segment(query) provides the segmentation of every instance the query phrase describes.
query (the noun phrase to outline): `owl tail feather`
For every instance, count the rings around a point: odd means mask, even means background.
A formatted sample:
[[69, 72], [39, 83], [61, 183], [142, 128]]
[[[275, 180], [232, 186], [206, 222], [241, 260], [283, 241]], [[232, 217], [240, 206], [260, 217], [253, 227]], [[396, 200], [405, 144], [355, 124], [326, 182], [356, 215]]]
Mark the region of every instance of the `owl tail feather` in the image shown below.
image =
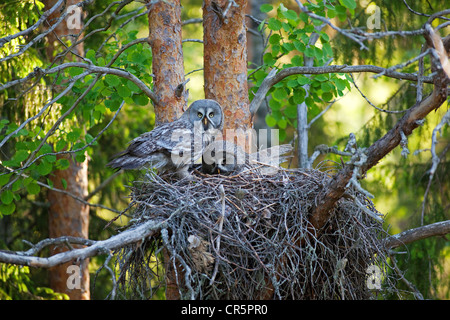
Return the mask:
[[107, 165], [108, 166], [114, 169], [119, 169], [129, 170], [138, 169], [142, 168], [145, 164], [145, 160], [141, 158], [131, 156], [127, 154], [123, 154], [109, 162]]

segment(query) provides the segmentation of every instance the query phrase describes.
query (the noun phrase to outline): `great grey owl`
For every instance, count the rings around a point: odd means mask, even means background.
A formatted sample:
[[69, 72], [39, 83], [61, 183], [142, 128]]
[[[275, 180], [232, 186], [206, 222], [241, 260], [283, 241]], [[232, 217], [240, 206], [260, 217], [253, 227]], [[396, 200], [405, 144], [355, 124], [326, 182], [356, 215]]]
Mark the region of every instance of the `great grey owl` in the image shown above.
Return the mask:
[[291, 152], [293, 148], [290, 144], [279, 145], [264, 149], [254, 153], [248, 154], [240, 147], [229, 141], [215, 141], [208, 145], [204, 152], [202, 160], [202, 171], [209, 174], [224, 174], [222, 175], [237, 174], [245, 171], [252, 172], [257, 172], [261, 174], [272, 174], [276, 172], [281, 164], [288, 160], [289, 156], [287, 154]]
[[161, 173], [168, 171], [176, 171], [180, 177], [184, 177], [188, 175], [188, 170], [189, 166], [199, 159], [207, 145], [212, 142], [217, 134], [220, 134], [223, 127], [223, 113], [220, 105], [214, 100], [205, 99], [193, 102], [180, 118], [170, 123], [163, 124], [155, 128], [151, 131], [143, 134], [131, 141], [127, 149], [119, 154], [117, 158], [108, 163], [108, 166], [117, 169], [139, 169], [152, 167], [157, 169]]

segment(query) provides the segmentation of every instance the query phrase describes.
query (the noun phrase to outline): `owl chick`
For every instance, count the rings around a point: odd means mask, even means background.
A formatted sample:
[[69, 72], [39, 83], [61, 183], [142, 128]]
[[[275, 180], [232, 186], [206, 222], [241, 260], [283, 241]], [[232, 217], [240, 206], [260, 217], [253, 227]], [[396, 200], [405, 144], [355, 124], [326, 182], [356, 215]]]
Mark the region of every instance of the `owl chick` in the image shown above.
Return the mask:
[[208, 145], [203, 155], [202, 162], [202, 171], [209, 174], [236, 174], [244, 171], [245, 170], [257, 170], [262, 174], [270, 174], [275, 173], [280, 164], [286, 161], [290, 157], [285, 155], [292, 151], [293, 147], [289, 144], [280, 145], [265, 149], [259, 151], [251, 154], [244, 152], [242, 148], [231, 142], [223, 140], [224, 141], [215, 141]]
[[176, 171], [180, 178], [188, 176], [188, 170], [189, 166], [199, 159], [202, 155], [206, 147], [213, 141], [215, 136], [221, 132], [223, 125], [223, 113], [220, 105], [214, 100], [205, 99], [193, 102], [180, 118], [170, 123], [166, 123], [156, 127], [151, 131], [143, 134], [131, 141], [127, 149], [119, 154], [115, 159], [108, 163], [111, 168], [128, 170], [132, 169], [155, 168], [161, 173], [168, 171]]

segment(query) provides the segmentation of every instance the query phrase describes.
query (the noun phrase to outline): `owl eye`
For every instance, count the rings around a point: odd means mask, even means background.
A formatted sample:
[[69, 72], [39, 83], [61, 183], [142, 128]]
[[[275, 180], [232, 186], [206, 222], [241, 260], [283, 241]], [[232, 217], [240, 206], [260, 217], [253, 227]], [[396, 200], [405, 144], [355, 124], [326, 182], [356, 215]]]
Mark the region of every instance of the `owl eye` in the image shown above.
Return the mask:
[[197, 118], [202, 118], [203, 116], [204, 115], [200, 112], [198, 112], [197, 116], [199, 117]]
[[209, 115], [209, 118], [213, 118], [214, 117], [214, 113], [212, 111]]

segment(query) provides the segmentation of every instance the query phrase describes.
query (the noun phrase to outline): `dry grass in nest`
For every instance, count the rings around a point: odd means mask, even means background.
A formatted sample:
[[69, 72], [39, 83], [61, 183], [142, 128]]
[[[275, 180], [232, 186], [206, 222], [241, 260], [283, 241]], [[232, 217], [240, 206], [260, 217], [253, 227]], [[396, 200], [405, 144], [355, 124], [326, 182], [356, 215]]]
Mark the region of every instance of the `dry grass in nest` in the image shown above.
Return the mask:
[[182, 299], [364, 299], [374, 297], [374, 293], [367, 288], [368, 266], [375, 265], [383, 272], [384, 286], [390, 287], [389, 280], [384, 272], [387, 268], [387, 257], [381, 241], [386, 235], [380, 222], [367, 215], [354, 199], [358, 199], [365, 208], [376, 212], [372, 202], [356, 190], [349, 188], [346, 197], [339, 201], [330, 220], [317, 236], [308, 221], [309, 212], [314, 205], [318, 194], [331, 178], [330, 172], [316, 170], [279, 170], [276, 174], [264, 176], [249, 172], [231, 176], [194, 174], [194, 180], [179, 180], [154, 176], [149, 179], [134, 182], [131, 195], [134, 211], [130, 226], [135, 226], [151, 219], [165, 222], [160, 232], [136, 245], [125, 247], [119, 255], [118, 266], [120, 270], [121, 293], [128, 297], [149, 299], [159, 297], [166, 284]]

